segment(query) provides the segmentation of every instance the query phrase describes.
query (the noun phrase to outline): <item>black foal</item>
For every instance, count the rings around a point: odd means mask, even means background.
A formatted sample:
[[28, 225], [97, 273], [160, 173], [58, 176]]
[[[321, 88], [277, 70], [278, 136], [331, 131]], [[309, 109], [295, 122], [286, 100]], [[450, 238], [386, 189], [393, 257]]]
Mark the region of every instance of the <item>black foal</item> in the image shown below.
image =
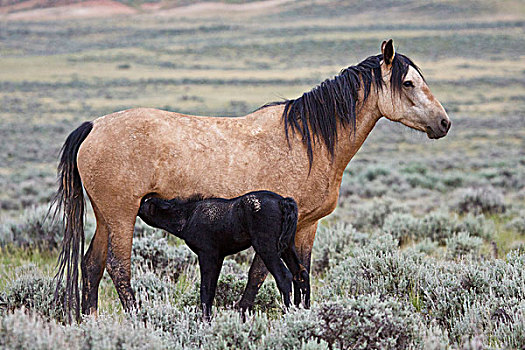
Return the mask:
[[[238, 252], [253, 246], [256, 253], [261, 257], [269, 271], [274, 277], [287, 308], [290, 304], [290, 296], [292, 289], [292, 281], [305, 282], [309, 278], [307, 270], [301, 265], [296, 252], [294, 243], [297, 221], [297, 204], [292, 198], [285, 198], [275, 193], [267, 191], [256, 191], [231, 199], [194, 197], [189, 199], [178, 199], [164, 200], [156, 197], [143, 199], [138, 213], [139, 217], [149, 225], [163, 229], [183, 239], [186, 243], [198, 256], [201, 274], [200, 298], [205, 317], [209, 318], [218, 280], [224, 257]], [[284, 260], [289, 270], [284, 265], [280, 258]], [[304, 295], [305, 291], [294, 291]], [[296, 302], [301, 302], [299, 297]]]

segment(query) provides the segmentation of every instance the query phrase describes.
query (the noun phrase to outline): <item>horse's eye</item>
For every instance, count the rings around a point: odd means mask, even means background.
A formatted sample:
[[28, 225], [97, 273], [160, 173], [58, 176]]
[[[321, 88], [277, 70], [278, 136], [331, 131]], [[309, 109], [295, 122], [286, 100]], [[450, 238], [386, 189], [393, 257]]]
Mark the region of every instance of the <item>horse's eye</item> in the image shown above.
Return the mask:
[[408, 80], [403, 82], [403, 86], [412, 88], [413, 86], [414, 88], [414, 85], [412, 81]]

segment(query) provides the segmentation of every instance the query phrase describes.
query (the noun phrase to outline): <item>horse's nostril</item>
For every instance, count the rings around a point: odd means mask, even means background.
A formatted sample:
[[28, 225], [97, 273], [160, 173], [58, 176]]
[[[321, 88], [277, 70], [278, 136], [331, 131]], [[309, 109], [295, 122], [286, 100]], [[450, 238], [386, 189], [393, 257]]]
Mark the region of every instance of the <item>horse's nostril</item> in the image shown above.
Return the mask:
[[446, 119], [442, 119], [440, 125], [441, 123], [441, 127], [446, 131], [448, 131], [450, 127], [451, 122]]

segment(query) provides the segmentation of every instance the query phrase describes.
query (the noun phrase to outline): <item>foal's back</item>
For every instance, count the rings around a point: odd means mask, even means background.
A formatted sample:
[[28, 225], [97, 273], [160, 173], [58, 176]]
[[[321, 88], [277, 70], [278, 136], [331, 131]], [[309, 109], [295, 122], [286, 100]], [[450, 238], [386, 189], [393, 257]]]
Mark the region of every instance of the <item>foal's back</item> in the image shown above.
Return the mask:
[[232, 199], [212, 198], [204, 199], [198, 202], [188, 218], [183, 233], [185, 241], [194, 251], [198, 250], [217, 249], [224, 255], [236, 253], [247, 248], [253, 244], [254, 240], [260, 242], [270, 239], [270, 235], [279, 237], [282, 224], [282, 211], [279, 203], [285, 198], [277, 194], [269, 191], [255, 191]]

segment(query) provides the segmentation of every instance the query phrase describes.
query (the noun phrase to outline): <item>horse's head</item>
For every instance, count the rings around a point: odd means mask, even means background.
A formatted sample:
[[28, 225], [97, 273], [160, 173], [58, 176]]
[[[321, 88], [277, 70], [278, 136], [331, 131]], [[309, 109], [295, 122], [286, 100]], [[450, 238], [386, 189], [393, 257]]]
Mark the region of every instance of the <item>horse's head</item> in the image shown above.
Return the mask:
[[381, 48], [383, 57], [381, 65], [382, 78], [384, 83], [383, 89], [379, 90], [378, 106], [382, 115], [393, 121], [400, 122], [407, 126], [427, 133], [428, 137], [434, 139], [444, 137], [451, 126], [451, 122], [446, 112], [441, 104], [433, 95], [416, 65], [408, 58], [400, 54], [396, 54], [392, 40], [383, 43]]

